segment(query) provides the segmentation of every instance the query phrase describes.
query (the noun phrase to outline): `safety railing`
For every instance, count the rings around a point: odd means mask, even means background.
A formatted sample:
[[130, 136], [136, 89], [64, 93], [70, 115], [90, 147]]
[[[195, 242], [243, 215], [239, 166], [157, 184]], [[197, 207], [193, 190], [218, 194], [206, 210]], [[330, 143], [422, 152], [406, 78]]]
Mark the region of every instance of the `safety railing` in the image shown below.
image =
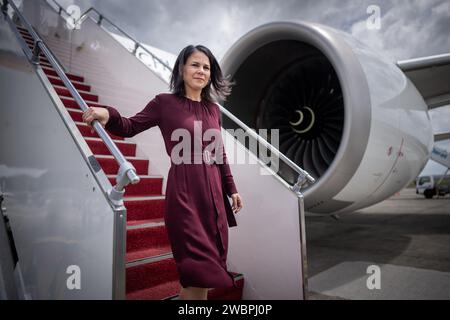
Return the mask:
[[[24, 42], [23, 37], [18, 36], [21, 40], [22, 46], [28, 59], [35, 65], [39, 65], [39, 57], [42, 52], [48, 60], [66, 87], [81, 109], [83, 111], [87, 111], [89, 107], [68, 78], [62, 68], [48, 48], [27, 20], [16, 6], [11, 0], [3, 0], [1, 9], [12, 26], [13, 24], [7, 13], [8, 9], [8, 4], [13, 10], [15, 15], [32, 36], [34, 40], [34, 47], [32, 51]], [[119, 166], [116, 181], [116, 185], [107, 193], [110, 200], [114, 205], [119, 206], [123, 205], [123, 196], [125, 192], [124, 187], [130, 183], [135, 184], [141, 181], [133, 165], [128, 161], [99, 122], [96, 120], [91, 123], [95, 130], [115, 159]]]
[[63, 12], [66, 16], [66, 17], [72, 19], [74, 24], [75, 24], [76, 19], [72, 17], [70, 13], [57, 2], [54, 0], [46, 0], [50, 5], [53, 4], [58, 7], [57, 8], [58, 14], [62, 16]]
[[[218, 104], [222, 113], [244, 130], [260, 143], [283, 161], [293, 170], [299, 174], [297, 181], [291, 189], [295, 192], [299, 192], [303, 186], [307, 183], [311, 184], [315, 182], [315, 179], [307, 172], [301, 168], [253, 130], [235, 116], [225, 108], [219, 104]], [[145, 51], [150, 55], [170, 72], [172, 72], [172, 68], [165, 63], [160, 59], [149, 51], [130, 35], [93, 7], [91, 7], [82, 14], [79, 19], [76, 19], [55, 0], [43, 0], [50, 4], [51, 3], [57, 6], [57, 10], [60, 15], [66, 15], [66, 18], [73, 20], [73, 24], [75, 27], [83, 22], [88, 17], [90, 12], [94, 12], [98, 16], [97, 23], [100, 27], [103, 21], [107, 21], [112, 26], [135, 44], [133, 54], [140, 48]]]
[[[75, 29], [82, 24], [85, 19], [89, 17], [90, 13], [95, 13], [98, 19], [94, 20], [101, 28], [103, 25], [104, 20], [111, 25], [115, 29], [129, 40], [133, 42], [133, 48], [131, 52], [135, 56], [139, 48], [140, 49], [147, 53], [153, 60], [154, 62], [159, 64], [166, 70], [170, 72], [171, 68], [163, 61], [146, 48], [143, 45], [117, 25], [108, 18], [106, 17], [95, 8], [91, 7], [88, 9], [77, 19], [67, 12], [59, 3], [54, 0], [43, 0], [46, 2], [53, 8], [57, 11], [59, 15], [60, 15], [66, 19], [70, 19]], [[52, 6], [53, 3], [57, 8], [57, 9]]]
[[[164, 79], [167, 79], [170, 75], [170, 68], [167, 63], [162, 60], [134, 38], [93, 7], [86, 10], [78, 19], [74, 16], [76, 12], [72, 13], [72, 14], [65, 9], [55, 0], [41, 0], [56, 12], [71, 25], [71, 29], [74, 30], [80, 29], [83, 22], [89, 17], [101, 28], [106, 32], [112, 35], [116, 40], [120, 33], [123, 35], [125, 39], [131, 42], [131, 47], [127, 44], [121, 41], [117, 41], [136, 57], [148, 67], [150, 67], [150, 62], [148, 58], [153, 62], [154, 70], [158, 75]], [[103, 21], [106, 21], [111, 27], [119, 32], [118, 34], [107, 29]], [[95, 13], [97, 19], [91, 16], [90, 13]]]
[[[295, 192], [299, 192], [303, 186], [307, 183], [313, 184], [316, 180], [307, 172], [301, 168], [253, 130], [235, 116], [225, 108], [219, 104], [218, 104], [222, 113], [244, 130], [260, 143], [283, 161], [293, 170], [299, 174], [297, 181], [291, 189]], [[100, 27], [103, 21], [107, 21], [107, 22], [135, 44], [133, 55], [140, 48], [149, 54], [170, 72], [172, 72], [172, 68], [165, 63], [160, 59], [154, 55], [144, 47], [140, 43], [97, 10], [93, 7], [91, 7], [82, 14], [78, 20], [74, 18], [60, 5], [54, 0], [45, 0], [45, 1], [54, 3], [58, 8], [58, 12], [60, 15], [65, 14], [69, 18], [73, 19], [74, 26], [81, 24], [88, 16], [90, 12], [94, 12], [98, 16], [97, 23]]]
[[83, 22], [89, 15], [89, 13], [94, 12], [97, 14], [98, 18], [96, 22], [100, 26], [102, 26], [103, 21], [107, 21], [112, 27], [118, 31], [128, 39], [134, 43], [134, 49], [132, 50], [132, 54], [136, 55], [139, 48], [144, 51], [151, 56], [153, 60], [163, 66], [166, 70], [171, 71], [171, 68], [166, 63], [156, 56], [142, 45], [137, 40], [122, 29], [109, 19], [102, 14], [96, 9], [93, 6], [84, 12], [79, 19], [74, 22], [75, 26]]

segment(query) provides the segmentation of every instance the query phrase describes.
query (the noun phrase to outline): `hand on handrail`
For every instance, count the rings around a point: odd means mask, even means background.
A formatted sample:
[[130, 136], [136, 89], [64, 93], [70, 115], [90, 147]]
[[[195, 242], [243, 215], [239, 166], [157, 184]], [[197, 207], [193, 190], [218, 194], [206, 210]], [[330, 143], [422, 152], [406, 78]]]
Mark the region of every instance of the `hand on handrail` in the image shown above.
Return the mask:
[[[98, 120], [100, 124], [104, 127], [105, 127], [109, 119], [109, 112], [106, 108], [96, 107], [89, 107], [83, 114], [82, 118], [83, 122], [87, 124], [92, 127], [92, 123], [94, 120]], [[90, 130], [93, 131], [93, 129]]]

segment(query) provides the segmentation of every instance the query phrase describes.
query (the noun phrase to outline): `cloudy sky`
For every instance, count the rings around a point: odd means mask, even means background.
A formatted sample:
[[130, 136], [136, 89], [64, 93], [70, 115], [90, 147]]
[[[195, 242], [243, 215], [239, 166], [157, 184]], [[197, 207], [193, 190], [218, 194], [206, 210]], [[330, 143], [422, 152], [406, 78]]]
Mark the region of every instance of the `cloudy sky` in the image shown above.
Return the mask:
[[[347, 32], [374, 48], [382, 51], [394, 60], [398, 60], [450, 52], [450, 0], [385, 0], [381, 1], [369, 0], [290, 0], [127, 0], [56, 0], [65, 7], [71, 4], [77, 4], [83, 11], [93, 6], [133, 36], [140, 41], [176, 54], [188, 44], [202, 44], [210, 48], [219, 60], [224, 55], [229, 47], [243, 35], [259, 25], [274, 21], [285, 20], [299, 20], [321, 23]], [[368, 8], [374, 4], [380, 11], [380, 28], [368, 30], [366, 22], [374, 16], [373, 11], [367, 13]]]

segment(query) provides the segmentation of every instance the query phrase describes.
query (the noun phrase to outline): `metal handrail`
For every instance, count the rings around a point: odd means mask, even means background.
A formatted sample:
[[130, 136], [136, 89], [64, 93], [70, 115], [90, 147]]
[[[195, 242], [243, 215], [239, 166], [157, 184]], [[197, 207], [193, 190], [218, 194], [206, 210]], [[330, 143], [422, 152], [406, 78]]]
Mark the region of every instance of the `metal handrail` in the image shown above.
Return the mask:
[[[135, 184], [140, 181], [140, 177], [136, 174], [136, 170], [132, 164], [126, 160], [124, 156], [117, 146], [112, 140], [98, 120], [94, 120], [93, 123], [94, 128], [109, 150], [119, 165], [119, 169], [116, 180], [117, 184], [110, 191], [108, 195], [110, 200], [117, 206], [123, 205], [123, 196], [125, 192], [124, 187], [130, 183]], [[82, 111], [87, 111], [89, 107], [70, 81], [50, 51], [27, 20], [18, 9], [12, 1], [7, 0], [3, 0], [2, 10], [7, 16], [7, 5], [10, 5], [21, 22], [32, 36], [35, 42], [31, 60], [34, 65], [39, 65], [39, 54], [42, 51], [69, 91], [77, 103], [80, 107]]]
[[69, 18], [73, 19], [73, 25], [76, 26], [84, 21], [88, 15], [91, 11], [95, 12], [99, 17], [96, 23], [100, 26], [102, 26], [102, 21], [105, 20], [110, 24], [117, 30], [134, 43], [134, 48], [132, 52], [135, 55], [138, 49], [140, 48], [152, 57], [153, 60], [159, 63], [166, 69], [171, 72], [171, 68], [167, 64], [138, 42], [135, 38], [130, 35], [117, 25], [108, 18], [106, 17], [95, 8], [91, 7], [82, 14], [79, 19], [76, 19], [70, 14], [58, 3], [54, 0], [43, 0], [48, 3], [50, 1], [59, 7], [59, 11], [58, 9], [58, 14], [62, 16], [63, 11]]
[[118, 26], [108, 18], [106, 17], [96, 9], [94, 7], [90, 7], [89, 9], [85, 11], [78, 20], [75, 20], [74, 25], [77, 25], [85, 19], [91, 11], [95, 12], [99, 17], [98, 21], [97, 19], [97, 23], [100, 27], [102, 25], [102, 21], [105, 20], [130, 40], [134, 42], [134, 49], [132, 53], [136, 54], [137, 50], [140, 48], [149, 54], [153, 59], [157, 61], [165, 68], [171, 72], [171, 68], [164, 62], [143, 46], [133, 37], [126, 32], [121, 28]]
[[[254, 138], [285, 162], [288, 166], [299, 174], [297, 181], [292, 188], [294, 192], [299, 192], [306, 182], [313, 184], [315, 180], [309, 173], [301, 168], [290, 159], [287, 157], [271, 144], [235, 116], [224, 107], [219, 104], [218, 105], [222, 113], [223, 113], [240, 127], [250, 134]], [[135, 48], [133, 53], [135, 54], [138, 48], [140, 47], [165, 67], [168, 71], [172, 72], [172, 68], [166, 64], [144, 47], [140, 43], [110, 20], [93, 7], [91, 7], [85, 11], [78, 20], [74, 20], [74, 24], [75, 26], [83, 21], [88, 16], [89, 12], [94, 11], [99, 17], [97, 24], [101, 25], [102, 20], [106, 20], [119, 31], [124, 35], [135, 43]], [[54, 0], [49, 0], [55, 3], [58, 3]], [[60, 8], [62, 7], [58, 4]]]
[[[59, 9], [58, 13], [61, 15], [62, 12], [66, 13], [70, 18], [71, 16], [72, 15], [68, 13], [65, 8], [62, 7], [59, 3], [54, 0], [47, 0], [47, 2], [50, 1], [56, 5]], [[73, 19], [75, 23], [75, 19], [73, 17]]]
[[132, 52], [135, 55], [138, 49], [140, 48], [147, 53], [156, 61], [162, 65], [165, 68], [171, 72], [171, 68], [167, 64], [138, 42], [135, 38], [130, 35], [117, 25], [108, 18], [106, 17], [95, 8], [91, 7], [84, 12], [78, 19], [73, 18], [61, 5], [54, 0], [45, 0], [46, 2], [50, 1], [58, 6], [59, 9], [58, 14], [62, 16], [63, 11], [68, 17], [73, 19], [74, 26], [76, 26], [84, 21], [91, 11], [96, 13], [99, 17], [96, 23], [100, 26], [102, 25], [102, 21], [105, 20], [110, 24], [117, 30], [134, 43], [134, 48]]

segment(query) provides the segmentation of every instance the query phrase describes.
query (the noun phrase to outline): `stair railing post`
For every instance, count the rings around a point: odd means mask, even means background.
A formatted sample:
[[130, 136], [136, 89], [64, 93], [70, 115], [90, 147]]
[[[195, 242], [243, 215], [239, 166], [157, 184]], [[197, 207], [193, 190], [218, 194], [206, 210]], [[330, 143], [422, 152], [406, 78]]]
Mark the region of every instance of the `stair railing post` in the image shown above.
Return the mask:
[[306, 226], [305, 215], [304, 200], [304, 196], [302, 192], [297, 192], [298, 199], [299, 213], [299, 221], [300, 237], [301, 255], [302, 275], [302, 279], [303, 299], [308, 301], [308, 267], [307, 258], [306, 235]]
[[8, 9], [8, 0], [3, 0], [1, 8], [1, 10], [6, 16]]
[[98, 25], [101, 26], [103, 18], [103, 17], [100, 13], [99, 18], [97, 22]]
[[298, 174], [297, 182], [291, 187], [294, 192], [299, 193], [303, 187], [308, 181], [307, 177], [305, 173], [302, 172]]
[[296, 183], [290, 188], [297, 194], [298, 200], [299, 221], [300, 239], [301, 253], [301, 257], [302, 271], [301, 269], [302, 279], [303, 299], [306, 300], [308, 299], [308, 276], [307, 271], [308, 269], [306, 249], [306, 224], [305, 217], [304, 200], [304, 196], [302, 192], [303, 187], [309, 182], [308, 177], [306, 172], [300, 172]]
[[136, 55], [136, 53], [138, 49], [140, 46], [141, 45], [137, 42], [135, 42], [135, 44], [134, 49], [132, 53], [134, 54], [132, 55]]
[[126, 161], [120, 165], [116, 180], [116, 184], [110, 191], [108, 195], [111, 201], [117, 206], [123, 205], [123, 196], [125, 191], [124, 187], [130, 183], [135, 183], [137, 182], [132, 180], [137, 179], [139, 182], [139, 178], [136, 173], [134, 166], [130, 162]]
[[36, 65], [39, 65], [40, 59], [39, 54], [40, 56], [41, 51], [40, 44], [41, 43], [43, 42], [40, 40], [36, 40], [34, 46], [32, 53], [33, 53], [32, 59], [32, 63]]

